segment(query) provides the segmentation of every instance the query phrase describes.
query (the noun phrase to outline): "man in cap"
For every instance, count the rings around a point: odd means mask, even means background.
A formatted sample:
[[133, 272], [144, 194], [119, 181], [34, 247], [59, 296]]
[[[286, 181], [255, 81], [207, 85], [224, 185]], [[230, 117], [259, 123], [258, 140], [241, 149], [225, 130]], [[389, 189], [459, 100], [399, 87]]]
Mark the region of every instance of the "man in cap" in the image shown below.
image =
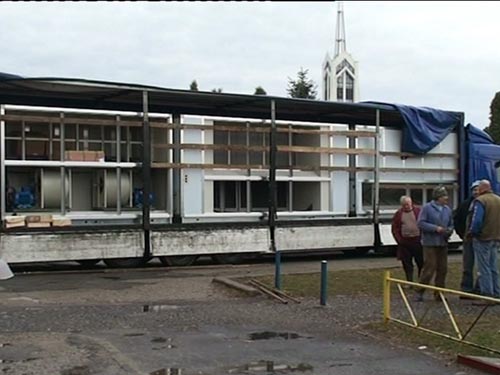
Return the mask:
[[[429, 284], [432, 278], [435, 277], [435, 286], [444, 288], [447, 271], [447, 262], [448, 240], [453, 231], [453, 221], [452, 212], [448, 204], [448, 194], [446, 190], [443, 186], [438, 186], [433, 191], [433, 200], [423, 206], [417, 223], [421, 231], [421, 239], [423, 248], [424, 262], [423, 268], [419, 280], [420, 284]], [[425, 289], [421, 288], [416, 290], [416, 301], [422, 301]], [[435, 293], [434, 296], [437, 301], [439, 298], [439, 294]]]
[[480, 293], [486, 296], [500, 298], [500, 291], [498, 271], [497, 256], [500, 246], [500, 197], [493, 193], [489, 180], [481, 180], [478, 189], [479, 196], [474, 200], [472, 217], [469, 231], [472, 238], [472, 242], [478, 268]]
[[[474, 255], [471, 237], [467, 235], [467, 229], [470, 225], [473, 205], [472, 204], [474, 200], [478, 195], [478, 187], [481, 181], [477, 180], [471, 184], [471, 196], [459, 205], [454, 215], [454, 226], [455, 230], [463, 242], [463, 267], [461, 283], [461, 290], [468, 293], [474, 293], [479, 292], [478, 280], [474, 283], [473, 271], [474, 267]], [[464, 296], [460, 296], [461, 299], [468, 299]]]

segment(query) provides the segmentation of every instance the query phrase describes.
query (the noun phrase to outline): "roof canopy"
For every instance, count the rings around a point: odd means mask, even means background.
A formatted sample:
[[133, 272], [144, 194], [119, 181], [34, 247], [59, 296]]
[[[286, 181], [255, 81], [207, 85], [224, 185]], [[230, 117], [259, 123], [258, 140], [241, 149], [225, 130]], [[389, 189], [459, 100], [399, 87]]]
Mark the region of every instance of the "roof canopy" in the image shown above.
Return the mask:
[[56, 78], [25, 78], [0, 73], [0, 104], [30, 105], [85, 109], [115, 110], [139, 112], [143, 112], [143, 92], [148, 92], [148, 111], [158, 113], [170, 113], [269, 119], [271, 118], [271, 100], [276, 102], [276, 120], [303, 121], [371, 125], [375, 124], [376, 109], [380, 109], [381, 125], [399, 127], [404, 125], [404, 121], [399, 111], [391, 104], [371, 103], [349, 103], [287, 98], [267, 96], [218, 93], [172, 89], [150, 86], [78, 79]]

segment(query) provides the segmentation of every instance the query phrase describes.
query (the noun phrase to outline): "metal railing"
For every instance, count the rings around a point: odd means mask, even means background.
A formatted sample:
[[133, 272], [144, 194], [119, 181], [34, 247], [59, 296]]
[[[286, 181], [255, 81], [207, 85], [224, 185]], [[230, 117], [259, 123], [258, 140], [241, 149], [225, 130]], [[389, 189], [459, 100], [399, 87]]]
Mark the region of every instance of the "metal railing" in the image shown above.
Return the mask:
[[[500, 354], [500, 349], [488, 347], [468, 340], [469, 335], [488, 309], [495, 306], [500, 308], [500, 299], [477, 295], [460, 291], [412, 282], [391, 277], [390, 271], [386, 271], [384, 275], [383, 286], [383, 305], [384, 323], [391, 321], [452, 340], [458, 342], [495, 353]], [[418, 316], [410, 301], [406, 292], [411, 289], [404, 290], [404, 285], [424, 290], [432, 291], [439, 301], [443, 304], [450, 322], [456, 335], [440, 332], [430, 327], [424, 326], [426, 316], [432, 305], [429, 305], [422, 315]], [[453, 313], [452, 308], [453, 307], [443, 293], [459, 296], [463, 296], [468, 299], [480, 301], [482, 304], [481, 308], [468, 326], [464, 328], [465, 322], [458, 321], [456, 313]], [[395, 284], [404, 305], [409, 315], [409, 322], [391, 315], [391, 284]], [[493, 330], [491, 334], [497, 334]], [[422, 302], [416, 302], [415, 303], [422, 304]]]

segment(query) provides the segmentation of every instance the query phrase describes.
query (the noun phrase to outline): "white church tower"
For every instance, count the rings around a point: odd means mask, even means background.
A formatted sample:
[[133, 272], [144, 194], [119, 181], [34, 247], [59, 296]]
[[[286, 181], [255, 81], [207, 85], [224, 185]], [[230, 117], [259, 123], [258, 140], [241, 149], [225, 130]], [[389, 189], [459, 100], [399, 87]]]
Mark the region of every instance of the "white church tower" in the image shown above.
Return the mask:
[[322, 86], [323, 90], [321, 95], [323, 100], [336, 101], [356, 102], [359, 101], [359, 79], [358, 64], [351, 55], [347, 52], [346, 48], [345, 27], [344, 22], [343, 3], [338, 1], [337, 19], [335, 43], [335, 52], [332, 59], [327, 52], [323, 65]]

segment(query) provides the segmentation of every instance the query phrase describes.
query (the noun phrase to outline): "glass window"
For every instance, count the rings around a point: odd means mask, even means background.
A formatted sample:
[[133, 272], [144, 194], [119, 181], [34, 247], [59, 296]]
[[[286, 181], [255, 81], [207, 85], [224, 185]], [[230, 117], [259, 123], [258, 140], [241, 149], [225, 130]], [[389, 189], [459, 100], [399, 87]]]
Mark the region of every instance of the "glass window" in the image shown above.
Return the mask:
[[214, 181], [214, 212], [235, 212], [246, 211], [247, 202], [246, 187], [246, 181]]
[[350, 74], [346, 73], [345, 72], [346, 84], [346, 100], [353, 101], [354, 97], [354, 81]]
[[363, 207], [368, 208], [372, 206], [373, 204], [373, 184], [371, 183], [363, 183], [362, 186], [362, 203]]
[[[228, 151], [226, 150], [214, 150], [214, 164], [227, 164], [228, 162]], [[228, 144], [228, 132], [226, 131], [214, 131], [214, 144], [217, 145], [224, 145], [224, 146]]]
[[381, 185], [380, 190], [379, 199], [379, 203], [381, 208], [386, 208], [392, 207], [396, 208], [400, 206], [400, 197], [406, 194], [406, 190], [402, 188], [382, 187]]
[[410, 197], [411, 197], [414, 204], [417, 205], [421, 206], [424, 202], [423, 201], [423, 190], [418, 188], [414, 188], [416, 189], [411, 189], [410, 193]]

